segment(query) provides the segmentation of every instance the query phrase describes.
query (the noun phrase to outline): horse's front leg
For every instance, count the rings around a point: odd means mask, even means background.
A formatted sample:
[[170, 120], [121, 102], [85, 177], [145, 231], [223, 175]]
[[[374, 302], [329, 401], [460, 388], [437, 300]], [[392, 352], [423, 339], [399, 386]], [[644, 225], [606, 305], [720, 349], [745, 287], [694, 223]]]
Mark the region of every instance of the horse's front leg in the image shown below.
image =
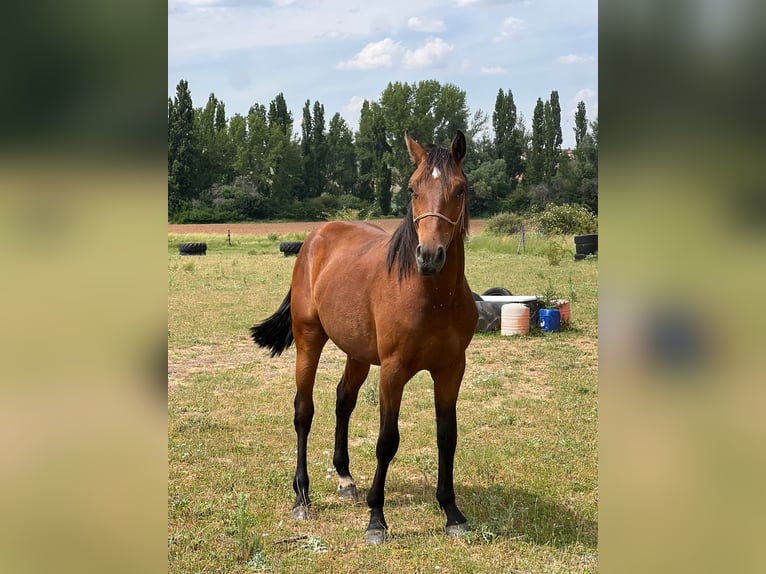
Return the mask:
[[343, 376], [337, 387], [336, 396], [336, 418], [335, 441], [333, 463], [339, 476], [338, 494], [346, 498], [357, 499], [357, 489], [349, 469], [348, 437], [349, 419], [356, 405], [359, 389], [369, 373], [370, 365], [359, 362], [348, 356]]
[[380, 414], [380, 424], [379, 435], [376, 447], [377, 466], [372, 485], [368, 493], [367, 500], [370, 511], [370, 520], [366, 532], [366, 541], [371, 544], [380, 544], [386, 540], [388, 528], [383, 514], [385, 484], [388, 468], [398, 449], [400, 438], [398, 426], [398, 421], [403, 389], [411, 374], [405, 373], [397, 365], [385, 364], [381, 365], [379, 392]]
[[456, 505], [455, 500], [453, 470], [457, 439], [457, 428], [456, 405], [460, 387], [465, 368], [465, 358], [463, 354], [462, 359], [447, 369], [432, 372], [434, 388], [437, 429], [438, 463], [437, 499], [447, 518], [445, 530], [450, 537], [458, 537], [469, 530], [467, 520]]

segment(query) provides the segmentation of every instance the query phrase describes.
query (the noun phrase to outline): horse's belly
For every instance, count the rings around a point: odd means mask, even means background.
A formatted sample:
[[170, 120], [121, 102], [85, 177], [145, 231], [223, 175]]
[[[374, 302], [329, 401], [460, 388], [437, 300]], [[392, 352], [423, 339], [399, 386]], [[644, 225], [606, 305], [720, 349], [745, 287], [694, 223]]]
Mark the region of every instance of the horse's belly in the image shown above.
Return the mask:
[[380, 365], [380, 360], [378, 352], [376, 334], [373, 326], [357, 314], [352, 312], [344, 314], [336, 314], [324, 321], [320, 312], [320, 319], [326, 333], [336, 346], [349, 356], [359, 361], [371, 364]]

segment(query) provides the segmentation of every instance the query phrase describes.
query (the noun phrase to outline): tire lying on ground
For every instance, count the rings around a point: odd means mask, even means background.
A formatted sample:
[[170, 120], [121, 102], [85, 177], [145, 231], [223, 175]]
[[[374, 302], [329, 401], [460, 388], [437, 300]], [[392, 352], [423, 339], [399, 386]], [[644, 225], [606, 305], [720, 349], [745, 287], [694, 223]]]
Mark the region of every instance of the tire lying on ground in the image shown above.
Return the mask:
[[285, 257], [292, 255], [297, 255], [301, 247], [303, 242], [280, 242], [279, 250], [283, 253]]
[[197, 242], [195, 243], [183, 243], [179, 244], [179, 255], [206, 255], [207, 245], [206, 243]]
[[511, 291], [503, 287], [492, 287], [483, 292], [481, 296], [511, 296], [513, 295]]
[[578, 235], [574, 236], [575, 250], [576, 254], [584, 255], [595, 254], [598, 250], [598, 234], [589, 234], [587, 235]]

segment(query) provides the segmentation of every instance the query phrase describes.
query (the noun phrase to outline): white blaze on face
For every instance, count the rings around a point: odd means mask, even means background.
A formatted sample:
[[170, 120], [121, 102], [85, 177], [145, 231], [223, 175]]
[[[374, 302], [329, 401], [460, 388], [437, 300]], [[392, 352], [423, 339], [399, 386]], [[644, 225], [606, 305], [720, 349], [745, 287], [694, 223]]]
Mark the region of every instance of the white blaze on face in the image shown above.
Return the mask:
[[434, 179], [438, 179], [441, 175], [439, 169], [436, 167], [434, 167], [432, 172], [431, 174]]

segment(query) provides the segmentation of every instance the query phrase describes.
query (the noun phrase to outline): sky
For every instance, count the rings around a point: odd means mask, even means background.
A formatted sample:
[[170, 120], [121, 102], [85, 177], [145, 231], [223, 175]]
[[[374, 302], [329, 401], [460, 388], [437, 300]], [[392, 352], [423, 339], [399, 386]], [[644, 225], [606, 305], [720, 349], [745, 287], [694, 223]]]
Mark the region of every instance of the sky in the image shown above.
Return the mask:
[[195, 108], [204, 106], [211, 92], [225, 103], [228, 118], [237, 113], [244, 115], [255, 102], [267, 106], [281, 92], [295, 120], [294, 133], [300, 133], [300, 121], [306, 99], [324, 105], [326, 125], [337, 111], [355, 131], [363, 100], [377, 100], [390, 81], [414, 83], [427, 79], [455, 85], [465, 92], [470, 115], [480, 109], [491, 118], [498, 90], [511, 91], [529, 129], [537, 98], [548, 99], [552, 90], [558, 90], [562, 113], [563, 147], [574, 147], [574, 115], [578, 101], [585, 101], [588, 120], [598, 117], [598, 0], [168, 0], [168, 96], [173, 97], [180, 79], [188, 80]]

